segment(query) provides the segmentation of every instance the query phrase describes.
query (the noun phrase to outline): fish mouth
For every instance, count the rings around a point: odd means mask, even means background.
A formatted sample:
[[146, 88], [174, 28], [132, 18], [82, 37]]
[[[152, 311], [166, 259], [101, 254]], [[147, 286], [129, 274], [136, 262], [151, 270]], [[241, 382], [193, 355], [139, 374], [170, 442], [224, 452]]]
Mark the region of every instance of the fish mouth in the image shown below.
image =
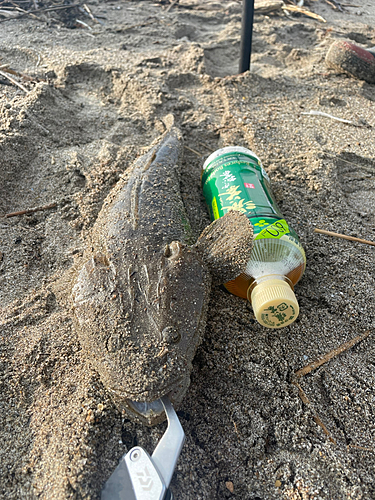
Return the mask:
[[157, 424], [165, 420], [166, 416], [163, 405], [160, 398], [167, 396], [175, 405], [180, 403], [186, 392], [188, 384], [184, 384], [184, 378], [181, 378], [172, 385], [160, 392], [160, 396], [158, 398], [151, 401], [139, 401], [125, 397], [120, 397], [120, 394], [116, 391], [110, 391], [115, 395], [122, 408], [132, 419], [150, 426]]
[[138, 418], [145, 419], [149, 421], [155, 420], [156, 418], [161, 417], [164, 412], [164, 408], [160, 399], [155, 400], [151, 402], [142, 402], [134, 401], [127, 399], [126, 404], [131, 413], [135, 413]]

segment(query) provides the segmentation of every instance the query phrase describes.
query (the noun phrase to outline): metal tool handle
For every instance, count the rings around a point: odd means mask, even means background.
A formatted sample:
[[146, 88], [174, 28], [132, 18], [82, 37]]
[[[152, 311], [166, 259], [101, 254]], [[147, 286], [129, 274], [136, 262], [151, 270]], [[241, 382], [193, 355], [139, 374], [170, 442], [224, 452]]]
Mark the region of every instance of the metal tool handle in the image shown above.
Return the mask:
[[167, 416], [168, 422], [168, 426], [166, 431], [159, 442], [152, 455], [152, 459], [163, 479], [166, 486], [169, 486], [175, 467], [185, 440], [185, 435], [183, 429], [175, 411], [168, 397], [162, 397], [161, 400]]
[[132, 482], [127, 466], [125, 459], [127, 455], [123, 455], [119, 464], [108, 480], [107, 480], [101, 493], [101, 500], [137, 500], [135, 492], [133, 488]]
[[118, 466], [105, 484], [101, 494], [101, 500], [173, 500], [173, 495], [168, 488], [185, 439], [185, 435], [176, 413], [171, 403], [167, 397], [162, 397], [161, 401], [164, 407], [168, 421], [168, 425], [151, 458], [144, 449], [139, 446], [132, 448], [127, 454], [123, 456]]

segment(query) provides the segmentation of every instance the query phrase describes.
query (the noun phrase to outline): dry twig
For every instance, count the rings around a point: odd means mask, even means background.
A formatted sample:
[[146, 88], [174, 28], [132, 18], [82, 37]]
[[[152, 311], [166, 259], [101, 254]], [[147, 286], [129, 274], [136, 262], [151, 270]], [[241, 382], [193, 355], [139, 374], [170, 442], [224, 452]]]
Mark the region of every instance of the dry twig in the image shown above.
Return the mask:
[[[311, 407], [312, 406], [306, 394], [303, 390], [299, 382], [302, 377], [310, 373], [340, 354], [346, 351], [369, 336], [370, 331], [368, 331], [363, 334], [358, 336], [343, 344], [337, 348], [331, 351], [318, 360], [309, 364], [295, 372], [292, 382], [298, 389], [301, 400], [307, 405]], [[336, 442], [327, 428], [316, 412], [315, 411], [314, 419], [316, 422], [322, 429], [332, 443], [336, 444]]]
[[351, 449], [356, 449], [364, 451], [374, 452], [374, 450], [373, 448], [365, 447], [362, 446], [349, 444], [347, 447], [348, 449], [353, 448]]
[[17, 86], [21, 89], [27, 94], [29, 93], [29, 90], [27, 89], [21, 84], [11, 77], [6, 73], [5, 72], [0, 70], [0, 75], [7, 79], [12, 83]]
[[202, 154], [195, 150], [185, 145], [183, 146], [188, 150], [192, 152], [198, 156], [200, 157], [203, 156]]
[[77, 23], [90, 30], [92, 30], [92, 27], [90, 26], [86, 23], [78, 19], [76, 19], [76, 23]]
[[304, 115], [321, 116], [329, 118], [339, 122], [349, 124], [358, 127], [364, 127], [369, 125], [367, 125], [353, 122], [353, 121], [337, 117], [327, 113], [315, 110], [312, 110], [308, 112], [303, 112], [300, 114]]
[[10, 19], [18, 19], [24, 17], [28, 15], [42, 21], [42, 19], [36, 16], [34, 16], [34, 13], [40, 13], [56, 11], [61, 10], [65, 10], [76, 7], [80, 7], [83, 3], [75, 3], [77, 4], [58, 5], [53, 7], [41, 8], [26, 11], [17, 7], [16, 10], [20, 11], [21, 13], [16, 17], [2, 19], [1, 18], [0, 23], [2, 23]]
[[318, 360], [307, 365], [296, 372], [295, 373], [295, 377], [299, 378], [309, 373], [329, 361], [333, 358], [352, 347], [359, 342], [363, 340], [369, 336], [370, 332], [369, 330], [363, 334], [356, 337], [341, 345], [337, 348], [331, 351]]
[[99, 24], [101, 24], [99, 20], [93, 15], [91, 10], [90, 9], [87, 5], [88, 4], [83, 4], [83, 7], [88, 14], [91, 19], [95, 22]]
[[166, 8], [165, 12], [169, 12], [170, 9], [180, 1], [178, 0], [173, 0], [167, 8]]
[[30, 81], [32, 82], [36, 80], [34, 79], [28, 75], [18, 72], [10, 68], [8, 68], [8, 64], [4, 64], [0, 66], [0, 70], [2, 70], [7, 73], [9, 73], [13, 75], [28, 81]]
[[324, 1], [334, 9], [343, 12], [342, 5], [335, 0], [326, 0]]
[[373, 246], [375, 246], [375, 242], [374, 242], [359, 238], [345, 235], [316, 228], [315, 227], [314, 232], [319, 233], [325, 235], [336, 237], [365, 244]]
[[200, 142], [197, 143], [211, 152], [213, 152], [215, 151], [204, 143]]
[[42, 211], [47, 210], [53, 208], [57, 206], [57, 202], [55, 202], [48, 205], [40, 207], [33, 208], [15, 212], [9, 213], [4, 215], [5, 218], [16, 217], [14, 216], [24, 215], [28, 215], [38, 211]]
[[18, 17], [18, 13], [17, 15], [14, 10], [12, 10], [0, 9], [0, 16], [2, 16], [8, 19]]
[[33, 13], [24, 9], [21, 8], [17, 6], [16, 5], [15, 10], [27, 15], [29, 15], [33, 18], [40, 21], [44, 21], [42, 19], [37, 16]]
[[306, 9], [291, 5], [283, 5], [282, 9], [289, 12], [298, 13], [302, 14], [325, 23], [326, 21], [324, 18]]

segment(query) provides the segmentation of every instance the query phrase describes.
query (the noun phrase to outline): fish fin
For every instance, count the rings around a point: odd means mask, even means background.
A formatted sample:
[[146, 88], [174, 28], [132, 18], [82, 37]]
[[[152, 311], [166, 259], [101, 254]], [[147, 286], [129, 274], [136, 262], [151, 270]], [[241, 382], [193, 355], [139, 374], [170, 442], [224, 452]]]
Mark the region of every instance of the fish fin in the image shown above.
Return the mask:
[[[75, 318], [77, 322], [80, 340], [85, 349], [93, 355], [103, 357], [107, 352], [121, 349], [120, 340], [124, 343], [133, 314], [131, 298], [121, 294], [115, 282], [115, 278], [106, 257], [101, 254], [95, 254], [82, 267], [72, 291], [73, 307]], [[120, 339], [118, 331], [122, 332], [122, 339]], [[116, 344], [116, 349], [112, 346]]]
[[249, 259], [253, 244], [253, 230], [250, 222], [246, 215], [238, 211], [230, 211], [222, 217], [216, 220], [204, 229], [193, 248], [200, 254], [211, 273], [214, 285], [224, 283], [235, 278], [243, 272]]

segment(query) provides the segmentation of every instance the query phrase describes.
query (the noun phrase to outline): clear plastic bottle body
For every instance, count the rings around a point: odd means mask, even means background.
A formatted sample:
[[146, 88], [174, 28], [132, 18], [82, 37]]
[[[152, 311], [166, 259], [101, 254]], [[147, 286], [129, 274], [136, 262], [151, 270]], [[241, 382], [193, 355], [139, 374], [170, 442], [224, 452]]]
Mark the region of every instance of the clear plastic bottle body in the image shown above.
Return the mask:
[[240, 275], [236, 279], [226, 283], [225, 286], [231, 293], [243, 298], [248, 298], [251, 302], [249, 291], [251, 292], [257, 282], [266, 277], [282, 276], [289, 280], [290, 284], [293, 289], [302, 276], [306, 266], [306, 262], [304, 250], [295, 237], [289, 235], [285, 235], [280, 238], [265, 238], [257, 239], [257, 233], [255, 229], [254, 233], [255, 239], [251, 258], [248, 263], [245, 272]]
[[294, 230], [289, 226], [283, 217], [272, 193], [268, 176], [259, 159], [252, 151], [239, 147], [231, 147], [222, 149], [212, 154], [205, 162], [202, 175], [202, 187], [212, 220], [219, 218], [230, 210], [238, 210], [246, 214], [252, 223], [254, 231], [254, 247], [245, 271], [236, 279], [224, 284], [228, 291], [240, 297], [248, 299], [252, 304], [257, 320], [265, 326], [272, 328], [280, 328], [294, 321], [300, 311], [293, 292], [294, 286], [302, 276], [306, 265], [305, 253]]

